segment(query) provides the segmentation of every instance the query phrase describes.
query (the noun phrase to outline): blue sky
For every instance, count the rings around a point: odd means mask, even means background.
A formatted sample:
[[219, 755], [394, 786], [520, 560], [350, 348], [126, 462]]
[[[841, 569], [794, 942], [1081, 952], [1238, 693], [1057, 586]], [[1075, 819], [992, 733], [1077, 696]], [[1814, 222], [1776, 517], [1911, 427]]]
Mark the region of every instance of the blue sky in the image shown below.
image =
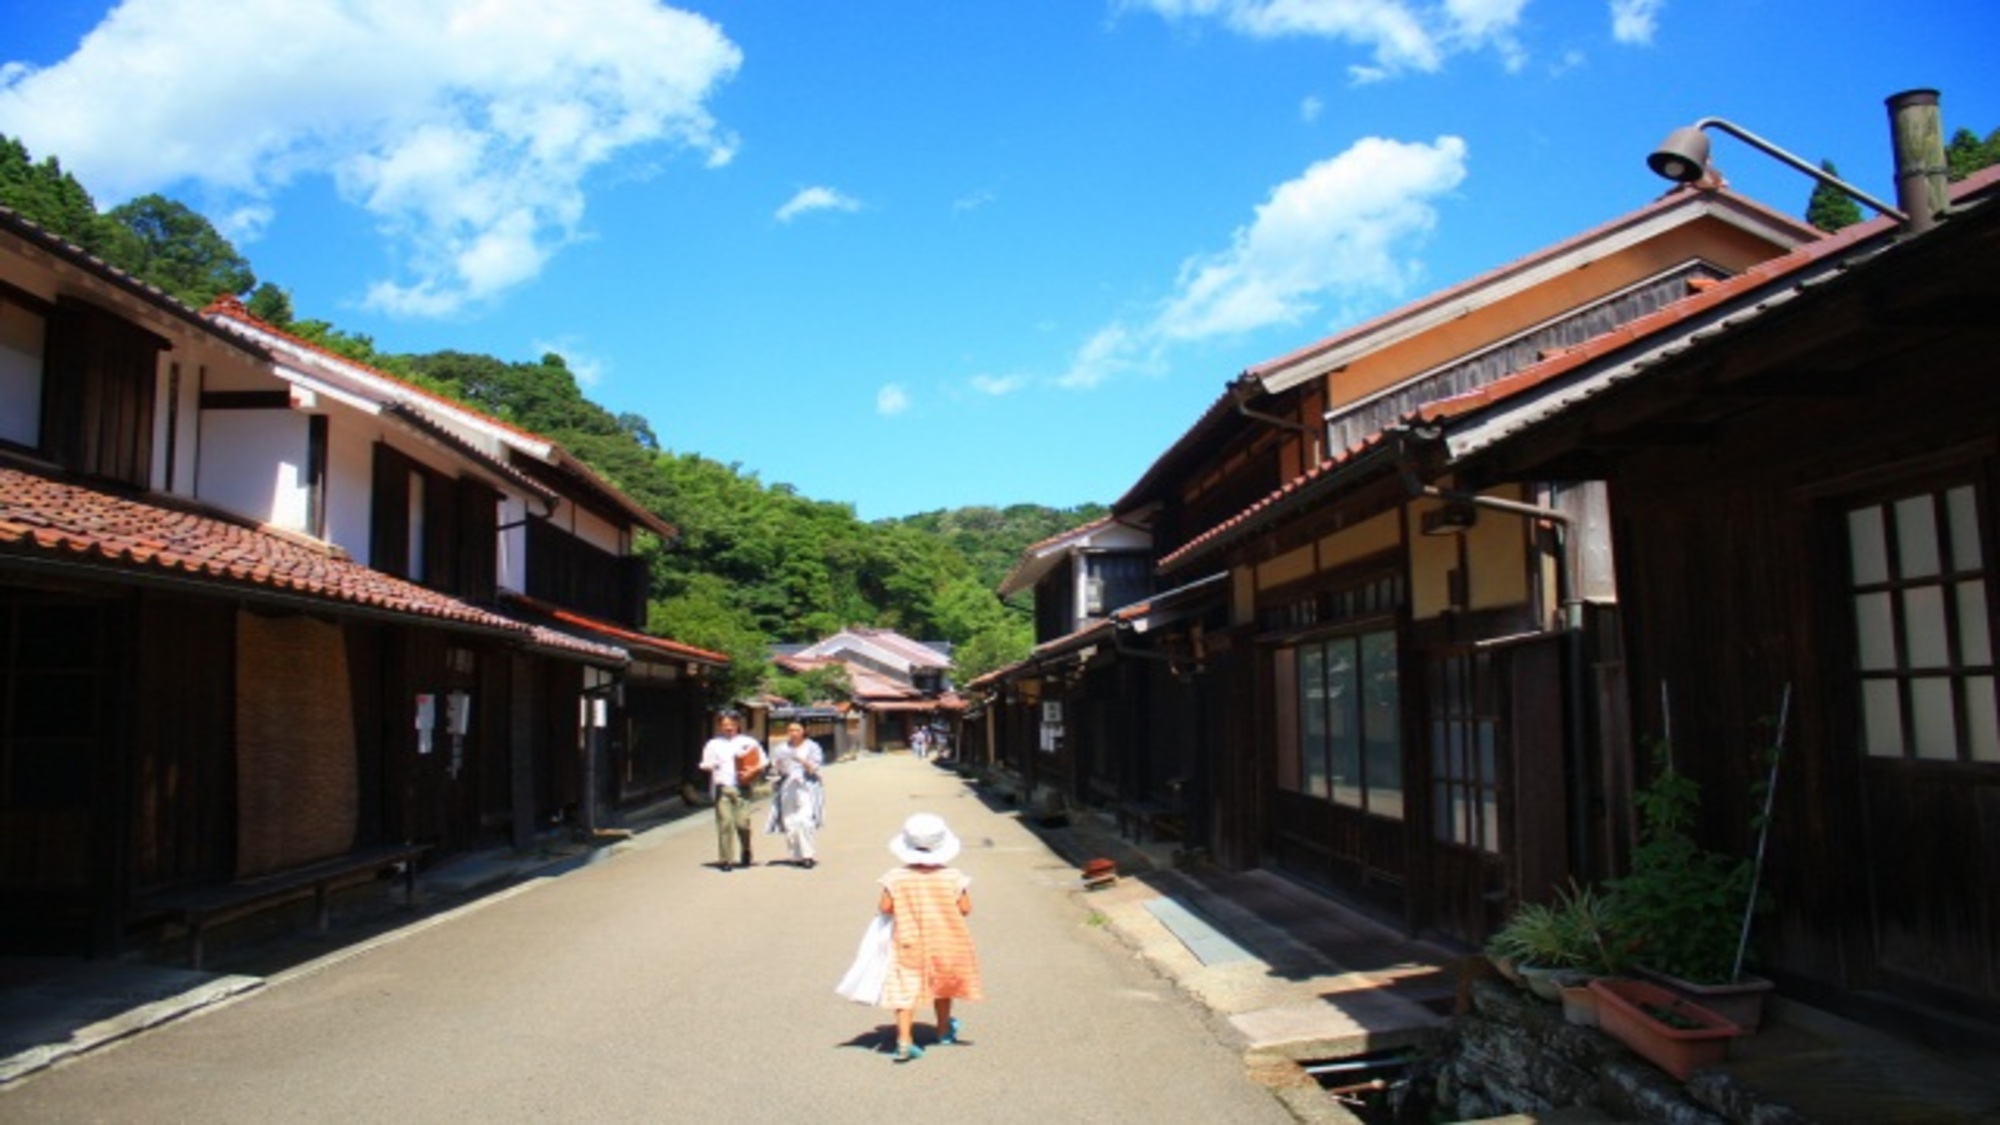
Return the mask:
[[[306, 316], [327, 319], [392, 351], [468, 350], [520, 361], [559, 351], [600, 405], [646, 417], [666, 449], [699, 453], [874, 519], [976, 504], [1110, 502], [1127, 489], [1242, 369], [1644, 204], [1664, 190], [1642, 158], [1672, 127], [1721, 116], [1892, 201], [1886, 96], [1917, 87], [1940, 89], [1946, 128], [2000, 128], [1999, 5], [1951, 0], [1905, 10], [1839, 0], [901, 0], [657, 3], [652, 0], [0, 0], [0, 130], [65, 163], [106, 207], [154, 190], [201, 209]], [[1720, 134], [1714, 160], [1734, 188], [1796, 215], [1811, 181]]]

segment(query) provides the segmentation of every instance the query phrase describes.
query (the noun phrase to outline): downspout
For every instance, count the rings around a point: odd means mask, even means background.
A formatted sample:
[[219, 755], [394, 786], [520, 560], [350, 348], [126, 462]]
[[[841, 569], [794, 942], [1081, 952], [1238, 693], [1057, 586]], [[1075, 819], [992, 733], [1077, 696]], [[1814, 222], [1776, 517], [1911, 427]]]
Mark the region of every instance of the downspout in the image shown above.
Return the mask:
[[1251, 409], [1248, 404], [1250, 398], [1260, 393], [1261, 384], [1246, 376], [1230, 382], [1228, 389], [1238, 414], [1243, 417], [1300, 433], [1311, 443], [1311, 455], [1305, 460], [1310, 465], [1321, 460], [1323, 435], [1319, 427], [1300, 422], [1294, 419]]
[[1409, 495], [1463, 504], [1522, 517], [1550, 521], [1557, 535], [1557, 582], [1565, 670], [1563, 687], [1567, 751], [1565, 759], [1569, 796], [1569, 831], [1573, 873], [1592, 871], [1588, 818], [1590, 789], [1584, 763], [1587, 736], [1584, 620], [1570, 557], [1574, 520], [1570, 514], [1553, 508], [1437, 486], [1422, 480], [1410, 451], [1412, 442], [1437, 442], [1442, 435], [1437, 427], [1400, 425], [1390, 428], [1398, 471]]

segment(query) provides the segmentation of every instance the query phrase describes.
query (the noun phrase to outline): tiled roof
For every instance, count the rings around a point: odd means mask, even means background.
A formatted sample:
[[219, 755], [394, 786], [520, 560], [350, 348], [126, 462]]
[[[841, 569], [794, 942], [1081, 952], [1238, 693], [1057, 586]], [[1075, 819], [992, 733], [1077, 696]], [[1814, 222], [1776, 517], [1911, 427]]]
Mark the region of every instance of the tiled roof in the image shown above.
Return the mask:
[[1205, 438], [1213, 435], [1225, 419], [1236, 414], [1238, 401], [1233, 381], [1226, 384], [1222, 393], [1165, 451], [1150, 464], [1140, 477], [1112, 506], [1114, 513], [1122, 513], [1139, 508], [1155, 499], [1163, 483], [1173, 476], [1176, 464]]
[[1114, 516], [1109, 514], [1057, 533], [1024, 548], [1024, 553], [1036, 552], [1089, 533], [1112, 524], [1115, 520]]
[[[204, 309], [202, 315], [215, 325], [231, 330], [226, 334], [314, 357], [317, 361], [349, 376], [376, 385], [407, 413], [428, 420], [427, 415], [459, 418], [461, 423], [487, 429], [518, 450], [545, 463], [608, 498], [640, 524], [669, 540], [678, 537], [678, 529], [641, 505], [556, 442], [480, 411], [476, 408], [435, 393], [388, 372], [350, 358], [256, 318], [235, 296], [223, 295]], [[519, 477], [518, 470], [509, 469], [510, 478]]]
[[914, 668], [945, 668], [951, 664], [950, 654], [943, 649], [915, 641], [891, 630], [851, 625], [798, 651], [813, 657], [836, 655], [843, 651], [872, 651], [876, 658], [886, 663], [899, 663]]
[[1674, 188], [1646, 205], [1597, 226], [1387, 312], [1362, 323], [1246, 369], [1154, 463], [1112, 507], [1118, 512], [1151, 499], [1175, 470], [1176, 463], [1200, 442], [1213, 437], [1222, 424], [1237, 412], [1236, 387], [1249, 386], [1263, 392], [1263, 382], [1292, 367], [1364, 342], [1397, 326], [1474, 300], [1483, 291], [1562, 259], [1611, 236], [1668, 220], [1672, 211], [1691, 208], [1701, 214], [1714, 213], [1718, 204], [1779, 234], [1804, 241], [1819, 237], [1811, 227], [1724, 188]]
[[[1890, 234], [1896, 225], [1888, 218], [1876, 218], [1822, 237], [1736, 275], [1699, 287], [1689, 296], [1468, 393], [1426, 404], [1405, 416], [1405, 422], [1439, 421], [1473, 413], [1525, 394], [1593, 361], [1663, 340], [1680, 346], [1725, 310], [1759, 297], [1769, 300], [1788, 300], [1791, 290], [1777, 292], [1777, 285], [1816, 264], [1847, 260], [1864, 243]], [[1278, 517], [1315, 492], [1338, 472], [1387, 444], [1388, 431], [1380, 431], [1309, 469], [1240, 512], [1199, 535], [1160, 560], [1159, 570], [1167, 571]], [[2000, 183], [2000, 168], [1993, 168], [1953, 185], [1953, 198], [1963, 200]], [[1453, 442], [1452, 453], [1458, 456], [1473, 447]]]
[[1974, 210], [1980, 213], [1972, 231], [1982, 232], [1994, 225], [2000, 197], [1973, 202], [2000, 187], [2000, 168], [1994, 166], [1952, 185], [1952, 200], [1963, 214], [1921, 234], [1864, 246], [1895, 229], [1886, 217], [1858, 224], [1710, 288], [1516, 374], [1477, 393], [1433, 404], [1423, 420], [1461, 419], [1447, 432], [1447, 447], [1453, 459], [1465, 458], [1616, 386], [1626, 384], [1665, 361], [1763, 320], [1765, 316], [1843, 275], [1890, 256], [1893, 251], [1925, 244], [1967, 228]]
[[969, 690], [980, 691], [989, 690], [998, 684], [1014, 678], [1024, 670], [1030, 667], [1032, 660], [1023, 659], [992, 669], [976, 677], [966, 685]]
[[0, 559], [112, 571], [128, 578], [174, 579], [215, 586], [218, 593], [264, 594], [456, 624], [519, 635], [525, 627], [493, 613], [358, 564], [336, 550], [274, 530], [238, 522], [202, 510], [133, 498], [15, 467], [0, 465]]
[[560, 628], [576, 630], [610, 640], [622, 645], [678, 660], [689, 660], [720, 666], [730, 664], [729, 656], [672, 640], [628, 629], [526, 596], [509, 594], [505, 599], [506, 606], [518, 606], [536, 615], [544, 617]]
[[910, 661], [913, 667], [939, 668], [948, 667], [950, 663], [950, 653], [932, 645], [914, 640], [892, 630], [857, 626], [848, 631], [867, 639]]
[[1759, 218], [1764, 226], [1784, 233], [1800, 244], [1820, 238], [1822, 233], [1808, 225], [1720, 186], [1678, 185], [1642, 207], [1436, 292], [1280, 357], [1251, 366], [1244, 374], [1262, 380], [1304, 361], [1384, 333], [1388, 326], [1415, 319], [1432, 310], [1449, 310], [1449, 315], [1458, 315], [1458, 306], [1477, 294], [1543, 263], [1560, 261], [1579, 250], [1623, 232], [1639, 229], [1677, 209], [1690, 209], [1697, 215], [1718, 213], [1718, 206]]
[[263, 354], [260, 349], [227, 333], [219, 331], [195, 310], [152, 284], [129, 273], [50, 231], [11, 208], [0, 204], [0, 230], [14, 235], [164, 312], [212, 338], [253, 354]]
[[1038, 583], [1059, 565], [1070, 549], [1092, 546], [1117, 546], [1115, 535], [1109, 543], [1096, 538], [1100, 533], [1123, 529], [1128, 535], [1137, 536], [1141, 545], [1150, 545], [1150, 532], [1133, 519], [1113, 513], [1048, 537], [1023, 549], [1016, 563], [996, 588], [1002, 598]]
[[1117, 626], [1109, 617], [1088, 622], [1067, 634], [1036, 645], [1033, 651], [1033, 660], [1040, 661], [1078, 649], [1108, 638]]
[[519, 441], [541, 447], [553, 446], [551, 440], [491, 416], [468, 405], [442, 396], [381, 369], [353, 359], [262, 320], [249, 312], [243, 302], [234, 295], [217, 296], [200, 314], [235, 335], [266, 343], [278, 342], [293, 350], [309, 353], [335, 366], [392, 388], [403, 401], [414, 399], [443, 412], [467, 415], [492, 428], [511, 434]]
[[1315, 485], [1370, 453], [1387, 446], [1387, 434], [1376, 433], [1351, 447], [1323, 460], [1241, 511], [1190, 540], [1159, 560], [1158, 571], [1169, 571], [1199, 555], [1281, 515], [1295, 503], [1313, 493]]

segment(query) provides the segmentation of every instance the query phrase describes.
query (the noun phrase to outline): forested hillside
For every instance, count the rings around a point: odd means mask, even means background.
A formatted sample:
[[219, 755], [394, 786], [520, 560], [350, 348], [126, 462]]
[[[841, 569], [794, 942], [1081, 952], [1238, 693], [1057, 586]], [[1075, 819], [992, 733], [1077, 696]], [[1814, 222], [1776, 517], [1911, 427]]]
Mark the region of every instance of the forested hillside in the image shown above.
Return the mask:
[[646, 545], [654, 580], [648, 630], [731, 655], [736, 665], [732, 693], [753, 690], [765, 673], [767, 648], [772, 642], [813, 640], [845, 625], [886, 626], [918, 639], [952, 643], [961, 680], [1026, 654], [1033, 636], [1027, 606], [1003, 604], [994, 591], [1023, 547], [1103, 514], [1104, 508], [977, 507], [869, 523], [857, 519], [850, 504], [805, 498], [787, 485], [767, 485], [750, 469], [663, 447], [644, 417], [611, 412], [585, 398], [561, 356], [550, 353], [528, 362], [450, 351], [413, 356], [380, 349], [370, 337], [343, 332], [327, 321], [298, 318], [283, 287], [258, 280], [249, 262], [202, 216], [177, 202], [151, 195], [100, 214], [86, 189], [51, 158], [36, 162], [19, 142], [0, 136], [0, 203], [197, 308], [223, 293], [241, 296], [255, 315], [304, 338], [558, 441], [682, 532], [678, 543]]

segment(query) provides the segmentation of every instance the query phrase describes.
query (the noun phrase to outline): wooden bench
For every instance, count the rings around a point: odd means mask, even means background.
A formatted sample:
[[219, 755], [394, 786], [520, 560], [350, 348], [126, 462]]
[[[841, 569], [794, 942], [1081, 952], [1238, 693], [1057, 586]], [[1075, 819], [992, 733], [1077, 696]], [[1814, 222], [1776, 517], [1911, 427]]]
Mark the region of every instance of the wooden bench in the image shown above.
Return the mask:
[[143, 903], [149, 913], [181, 924], [188, 930], [190, 967], [202, 968], [206, 928], [250, 915], [308, 895], [314, 898], [316, 933], [328, 932], [331, 892], [340, 887], [371, 879], [387, 868], [401, 864], [405, 905], [414, 909], [416, 898], [416, 861], [431, 848], [430, 844], [396, 844], [372, 846], [293, 869], [240, 879], [226, 884], [187, 888], [147, 897]]

